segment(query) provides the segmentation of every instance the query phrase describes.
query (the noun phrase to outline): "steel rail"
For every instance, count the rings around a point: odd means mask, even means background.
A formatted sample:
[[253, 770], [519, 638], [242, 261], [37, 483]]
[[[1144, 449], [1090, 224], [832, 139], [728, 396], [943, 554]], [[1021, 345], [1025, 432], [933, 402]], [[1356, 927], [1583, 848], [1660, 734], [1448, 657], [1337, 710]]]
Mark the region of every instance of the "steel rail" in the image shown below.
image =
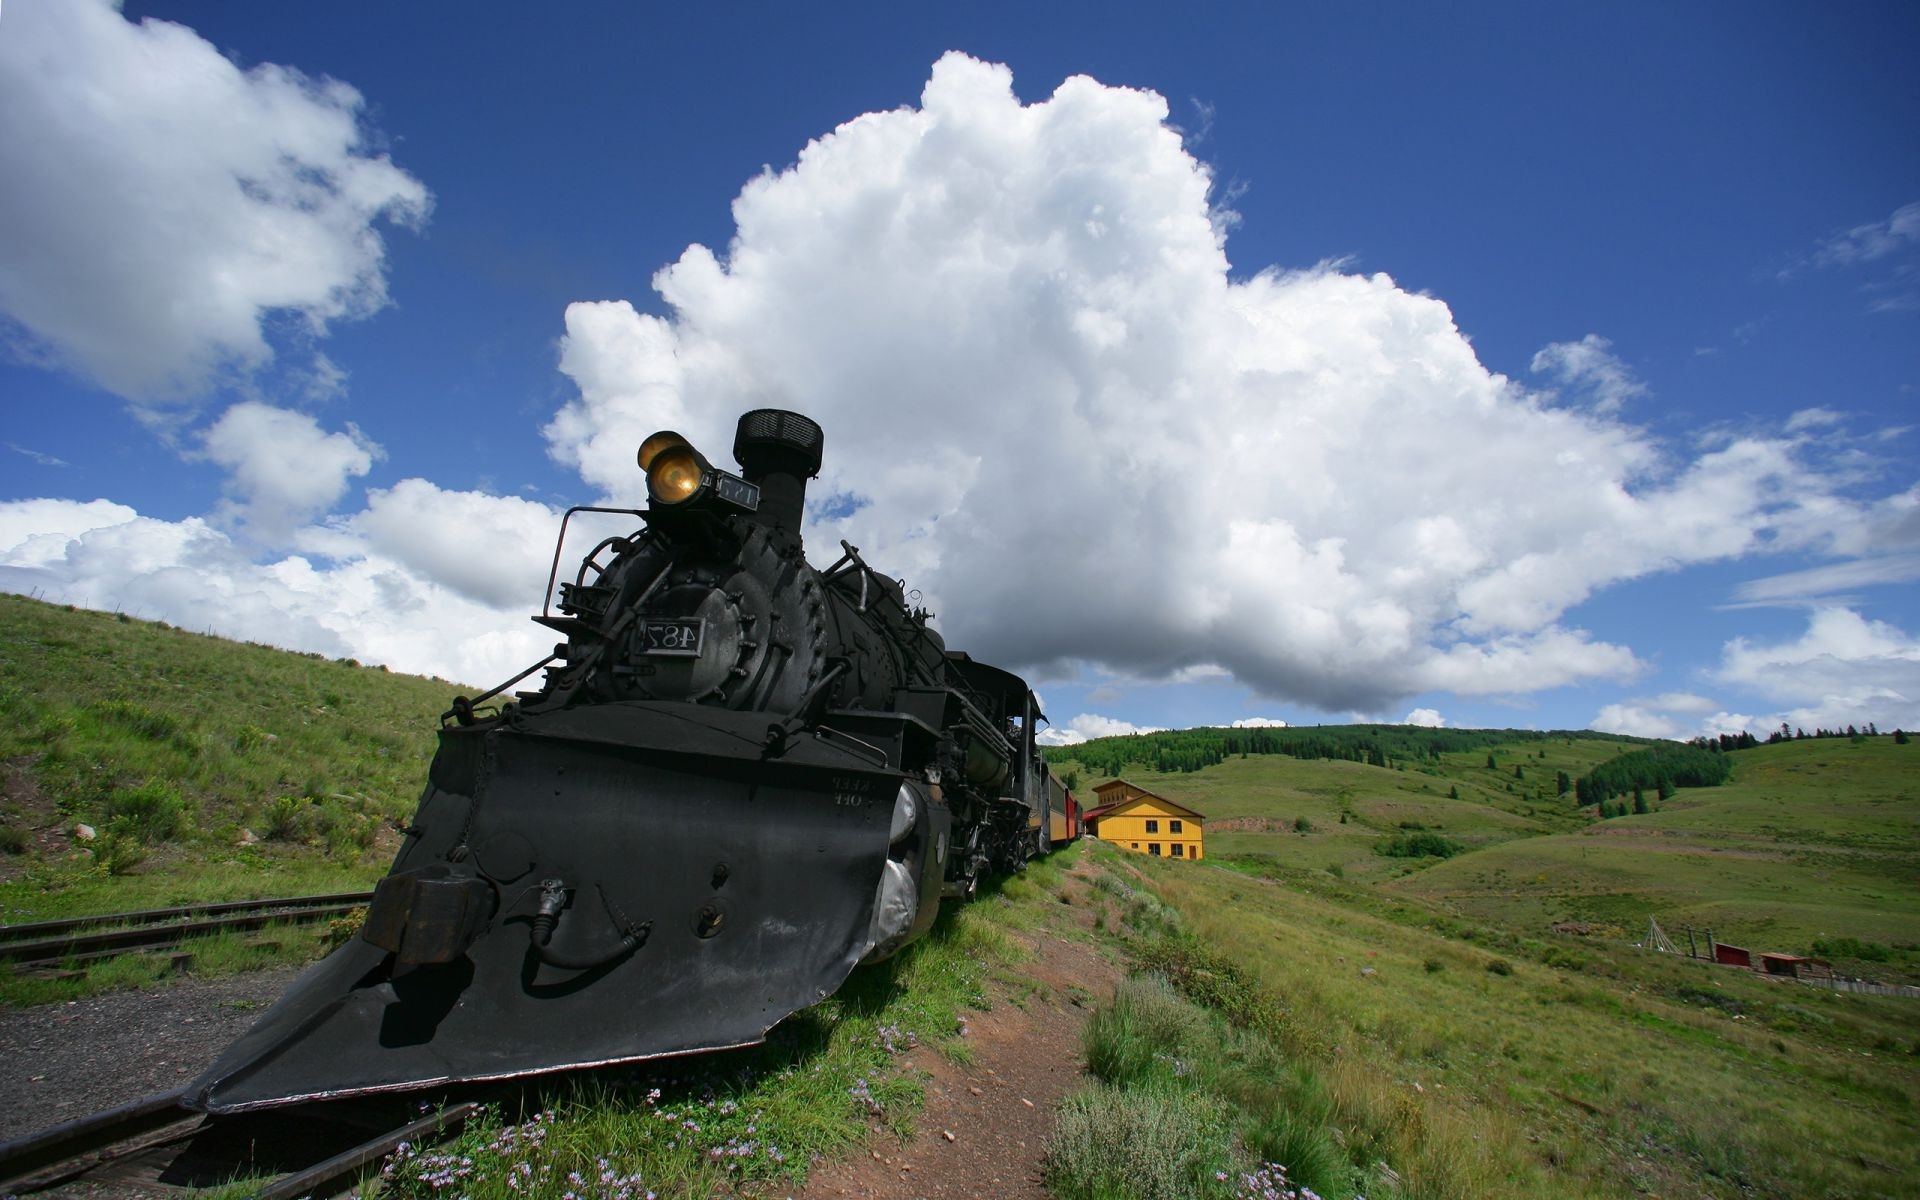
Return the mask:
[[0, 923], [0, 942], [47, 937], [72, 930], [98, 926], [151, 924], [254, 911], [270, 908], [293, 909], [325, 906], [370, 903], [371, 891], [219, 902], [8, 925]]
[[[169, 1145], [202, 1135], [222, 1120], [181, 1107], [182, 1089], [140, 1099], [69, 1121], [40, 1132], [0, 1144], [0, 1182], [6, 1195], [25, 1195], [53, 1188], [105, 1168], [125, 1172], [127, 1163]], [[357, 1180], [362, 1172], [406, 1141], [451, 1136], [485, 1108], [484, 1100], [446, 1104], [434, 1112], [391, 1129], [311, 1166], [260, 1183], [252, 1200], [279, 1200], [336, 1195]]]
[[305, 1170], [285, 1176], [254, 1194], [254, 1200], [296, 1200], [300, 1197], [334, 1195], [329, 1186], [343, 1182], [394, 1150], [399, 1144], [427, 1134], [448, 1135], [458, 1131], [466, 1121], [480, 1112], [485, 1106], [477, 1100], [450, 1105], [411, 1123], [381, 1135]]
[[0, 1143], [0, 1181], [10, 1185], [5, 1194], [15, 1194], [11, 1185], [22, 1184], [21, 1191], [43, 1190], [99, 1164], [97, 1158], [61, 1171], [47, 1171], [113, 1145], [171, 1125], [202, 1119], [202, 1115], [180, 1107], [184, 1088], [147, 1097], [61, 1123], [40, 1132]]
[[298, 924], [350, 913], [361, 906], [355, 902], [330, 905], [269, 911], [169, 924], [158, 924], [94, 933], [81, 933], [34, 940], [0, 942], [0, 960], [22, 965], [56, 963], [71, 958], [97, 957], [140, 950], [173, 947], [190, 938], [222, 932], [255, 930], [275, 924]]

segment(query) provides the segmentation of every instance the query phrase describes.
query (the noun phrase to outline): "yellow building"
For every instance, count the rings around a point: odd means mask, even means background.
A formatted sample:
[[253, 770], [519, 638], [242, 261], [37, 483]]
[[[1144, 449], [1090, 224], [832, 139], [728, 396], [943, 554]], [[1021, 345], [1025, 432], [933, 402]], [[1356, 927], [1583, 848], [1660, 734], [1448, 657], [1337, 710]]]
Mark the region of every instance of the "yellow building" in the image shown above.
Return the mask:
[[1100, 803], [1083, 816], [1089, 834], [1123, 848], [1155, 856], [1196, 860], [1203, 858], [1203, 815], [1122, 780], [1114, 780], [1093, 789]]

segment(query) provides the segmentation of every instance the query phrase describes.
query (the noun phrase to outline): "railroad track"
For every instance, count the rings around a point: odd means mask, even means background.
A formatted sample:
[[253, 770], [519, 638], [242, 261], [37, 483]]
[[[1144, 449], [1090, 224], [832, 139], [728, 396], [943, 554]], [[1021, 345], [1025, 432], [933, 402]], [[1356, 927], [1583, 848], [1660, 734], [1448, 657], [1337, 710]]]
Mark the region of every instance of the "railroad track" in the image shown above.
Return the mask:
[[181, 1108], [177, 1091], [152, 1096], [58, 1125], [43, 1132], [0, 1144], [0, 1194], [25, 1196], [75, 1181], [180, 1189], [213, 1187], [247, 1175], [259, 1180], [253, 1200], [287, 1200], [338, 1195], [402, 1142], [431, 1142], [450, 1137], [485, 1107], [482, 1099], [444, 1100], [422, 1116], [417, 1110], [417, 1097], [385, 1096], [302, 1104], [262, 1112], [213, 1117]]
[[370, 902], [372, 893], [341, 893], [205, 904], [15, 925], [0, 925], [0, 961], [28, 969], [115, 956], [128, 953], [172, 948], [189, 939], [222, 932], [259, 930], [267, 925], [316, 921], [343, 915]]

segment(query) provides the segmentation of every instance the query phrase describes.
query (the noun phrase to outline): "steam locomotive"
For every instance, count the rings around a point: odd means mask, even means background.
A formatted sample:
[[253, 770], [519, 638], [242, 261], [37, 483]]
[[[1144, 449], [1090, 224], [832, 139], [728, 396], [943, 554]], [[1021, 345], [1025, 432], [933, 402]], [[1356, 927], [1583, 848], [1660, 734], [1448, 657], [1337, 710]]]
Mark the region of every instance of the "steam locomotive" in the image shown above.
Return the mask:
[[[1020, 677], [948, 649], [902, 584], [873, 570], [850, 544], [826, 571], [809, 566], [800, 541], [807, 480], [818, 474], [825, 442], [819, 425], [796, 413], [765, 408], [739, 418], [733, 450], [740, 474], [717, 469], [681, 435], [663, 430], [638, 448], [650, 504], [640, 517], [639, 531], [599, 541], [536, 619], [565, 637], [549, 657], [485, 696], [453, 701], [415, 818], [357, 937], [311, 969], [186, 1092], [189, 1107], [226, 1113], [304, 1100], [615, 1063], [758, 1043], [780, 1019], [833, 993], [857, 964], [885, 959], [928, 931], [943, 900], [970, 898], [981, 881], [1079, 835], [1078, 807], [1038, 754], [1034, 734], [1044, 716]], [[544, 669], [539, 687], [489, 706], [506, 689]], [[562, 520], [557, 569], [574, 509]]]

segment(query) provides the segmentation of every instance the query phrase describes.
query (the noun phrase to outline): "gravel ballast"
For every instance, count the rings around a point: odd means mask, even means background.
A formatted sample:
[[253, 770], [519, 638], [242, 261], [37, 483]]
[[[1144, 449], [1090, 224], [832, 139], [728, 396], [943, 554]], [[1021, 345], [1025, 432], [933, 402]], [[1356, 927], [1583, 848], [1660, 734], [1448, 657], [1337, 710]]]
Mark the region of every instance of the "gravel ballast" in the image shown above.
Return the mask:
[[9, 1140], [116, 1105], [182, 1086], [208, 1065], [224, 1047], [246, 1030], [298, 975], [298, 968], [283, 968], [206, 981], [186, 980], [155, 990], [109, 993], [64, 1003], [0, 1011], [0, 1141]]

